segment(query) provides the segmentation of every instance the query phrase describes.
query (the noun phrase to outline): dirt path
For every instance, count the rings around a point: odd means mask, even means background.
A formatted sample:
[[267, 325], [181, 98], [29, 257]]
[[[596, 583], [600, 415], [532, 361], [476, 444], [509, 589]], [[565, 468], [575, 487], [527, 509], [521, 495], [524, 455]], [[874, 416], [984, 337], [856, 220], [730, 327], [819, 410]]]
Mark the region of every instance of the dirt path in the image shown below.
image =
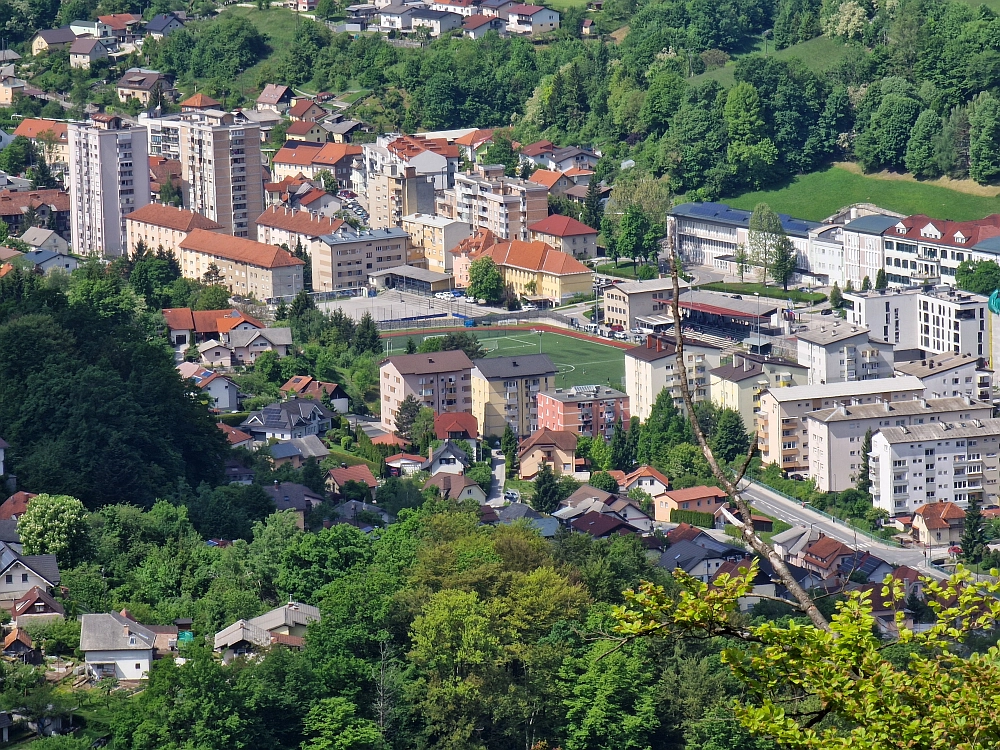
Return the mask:
[[912, 174], [892, 172], [887, 170], [874, 173], [865, 173], [856, 162], [835, 162], [834, 166], [849, 172], [876, 179], [894, 181], [905, 181], [936, 186], [971, 195], [982, 197], [997, 197], [1000, 193], [1000, 186], [988, 185], [981, 185], [970, 179], [957, 180], [946, 177], [942, 177], [930, 180], [918, 180]]

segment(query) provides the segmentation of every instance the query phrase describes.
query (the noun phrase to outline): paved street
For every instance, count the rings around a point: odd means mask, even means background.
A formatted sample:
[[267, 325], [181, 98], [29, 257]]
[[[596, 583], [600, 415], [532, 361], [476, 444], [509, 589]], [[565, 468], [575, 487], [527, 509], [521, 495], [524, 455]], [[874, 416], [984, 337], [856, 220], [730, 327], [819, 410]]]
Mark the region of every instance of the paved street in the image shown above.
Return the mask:
[[[752, 503], [753, 507], [769, 515], [794, 525], [815, 527], [820, 532], [859, 550], [868, 551], [894, 565], [907, 565], [937, 578], [945, 578], [944, 574], [938, 569], [928, 566], [925, 551], [921, 549], [906, 549], [892, 546], [857, 533], [852, 529], [840, 523], [833, 522], [825, 516], [810, 509], [802, 507], [798, 502], [789, 500], [757, 484], [746, 482], [744, 495]], [[945, 556], [944, 547], [933, 552], [934, 556]]]
[[498, 506], [504, 505], [503, 496], [503, 490], [505, 482], [505, 459], [502, 454], [498, 456], [494, 454], [492, 458], [493, 470], [493, 479], [487, 500], [487, 504]]

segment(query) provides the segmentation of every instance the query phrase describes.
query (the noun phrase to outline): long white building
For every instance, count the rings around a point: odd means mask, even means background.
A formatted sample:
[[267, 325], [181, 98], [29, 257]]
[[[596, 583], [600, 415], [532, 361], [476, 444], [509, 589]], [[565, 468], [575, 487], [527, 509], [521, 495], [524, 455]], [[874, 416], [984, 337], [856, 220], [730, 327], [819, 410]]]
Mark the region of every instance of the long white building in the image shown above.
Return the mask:
[[147, 134], [144, 128], [122, 127], [121, 117], [95, 113], [87, 124], [71, 123], [68, 127], [71, 239], [74, 252], [115, 258], [127, 252], [127, 238], [125, 215], [150, 202]]

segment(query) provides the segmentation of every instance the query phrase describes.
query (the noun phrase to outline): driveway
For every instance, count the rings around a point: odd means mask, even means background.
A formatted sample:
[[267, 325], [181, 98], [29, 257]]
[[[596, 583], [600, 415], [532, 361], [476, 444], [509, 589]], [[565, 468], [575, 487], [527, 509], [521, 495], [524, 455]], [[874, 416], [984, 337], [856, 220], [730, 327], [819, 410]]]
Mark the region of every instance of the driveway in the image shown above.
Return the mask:
[[505, 482], [505, 457], [501, 454], [500, 456], [492, 455], [492, 461], [493, 477], [489, 493], [486, 504], [504, 506], [503, 494], [503, 490]]

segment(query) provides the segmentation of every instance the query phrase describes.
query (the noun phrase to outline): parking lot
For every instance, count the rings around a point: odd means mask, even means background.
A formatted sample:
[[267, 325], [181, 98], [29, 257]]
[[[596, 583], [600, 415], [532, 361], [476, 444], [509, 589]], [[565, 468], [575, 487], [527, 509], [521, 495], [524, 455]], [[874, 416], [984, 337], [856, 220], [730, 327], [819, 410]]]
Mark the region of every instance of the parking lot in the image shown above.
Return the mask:
[[377, 297], [353, 297], [334, 301], [318, 303], [318, 307], [328, 313], [338, 308], [355, 320], [359, 320], [368, 311], [378, 321], [400, 320], [426, 317], [432, 315], [446, 315], [456, 317], [470, 317], [503, 312], [500, 308], [478, 305], [464, 298], [441, 299], [393, 290], [382, 291]]

